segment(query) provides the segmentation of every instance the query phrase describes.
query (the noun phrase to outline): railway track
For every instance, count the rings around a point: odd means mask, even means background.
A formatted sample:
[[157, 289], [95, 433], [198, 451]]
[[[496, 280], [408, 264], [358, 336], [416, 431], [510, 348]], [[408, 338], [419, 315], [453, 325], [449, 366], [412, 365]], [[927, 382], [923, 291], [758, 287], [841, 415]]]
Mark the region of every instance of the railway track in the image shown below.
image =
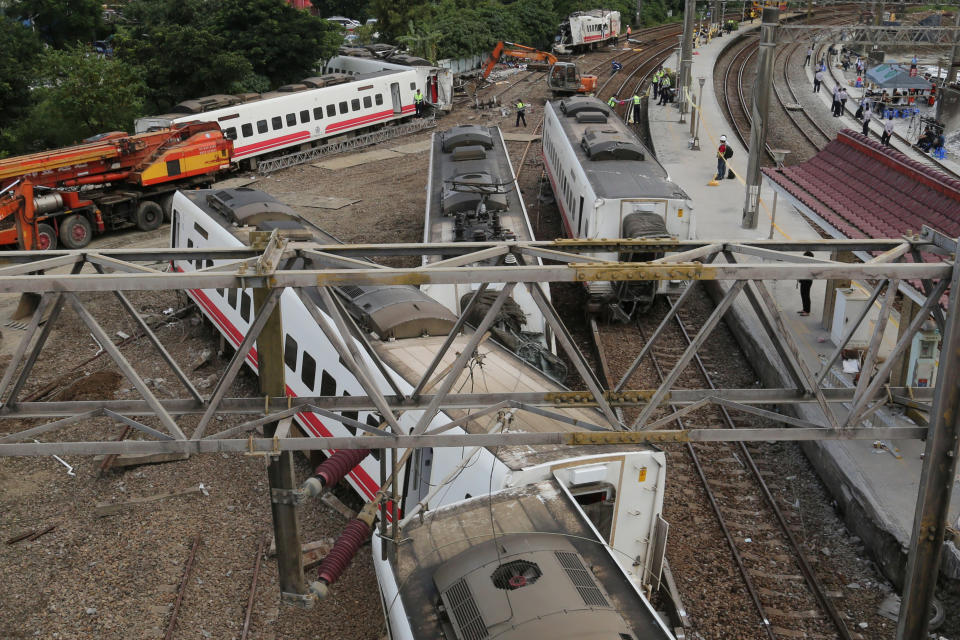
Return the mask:
[[[836, 609], [795, 533], [803, 525], [801, 513], [784, 496], [783, 486], [771, 486], [767, 477], [777, 478], [779, 464], [765, 453], [764, 446], [741, 443], [717, 446], [689, 444], [669, 451], [670, 482], [683, 489], [686, 498], [698, 504], [695, 508], [701, 527], [709, 517], [718, 527], [728, 553], [715, 551], [714, 563], [726, 565], [709, 571], [726, 577], [715, 585], [718, 592], [741, 592], [741, 603], [723, 603], [738, 611], [745, 629], [752, 629], [752, 635], [736, 637], [779, 638], [809, 637], [820, 638], [852, 638], [842, 615]], [[631, 374], [626, 385], [631, 388], [651, 388], [668, 376], [692, 340], [690, 327], [702, 325], [710, 309], [699, 302], [693, 310], [687, 304], [667, 323], [647, 359]], [[730, 357], [736, 344], [711, 337], [711, 345], [720, 340], [721, 349], [703, 348], [678, 375], [675, 388], [715, 388], [715, 372], [734, 369], [734, 375], [745, 376], [738, 384], [752, 385], [752, 371], [742, 354]], [[678, 429], [715, 427], [742, 428], [766, 426], [761, 418], [710, 405], [693, 411], [675, 421]], [[594, 339], [601, 345], [600, 354], [604, 360], [602, 343], [641, 345], [667, 314], [643, 318], [636, 327], [594, 325]], [[678, 575], [695, 573], [704, 567], [691, 568], [678, 561], [673, 568]], [[650, 420], [660, 420], [677, 409], [663, 406]], [[624, 412], [627, 425], [631, 424], [639, 414], [638, 410]], [[603, 369], [606, 379], [625, 372]], [[698, 557], [697, 563], [708, 563], [704, 557]], [[753, 610], [749, 620], [745, 606]], [[700, 485], [699, 493], [691, 488]]]

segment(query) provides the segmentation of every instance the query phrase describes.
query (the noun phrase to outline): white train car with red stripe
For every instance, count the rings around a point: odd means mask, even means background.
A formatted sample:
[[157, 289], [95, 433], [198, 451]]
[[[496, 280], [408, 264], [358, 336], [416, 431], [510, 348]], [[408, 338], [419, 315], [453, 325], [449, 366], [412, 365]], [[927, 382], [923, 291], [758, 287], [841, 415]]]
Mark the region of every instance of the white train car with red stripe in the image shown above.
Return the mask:
[[616, 43], [619, 37], [621, 27], [620, 12], [606, 9], [594, 9], [587, 11], [580, 11], [572, 13], [559, 27], [559, 32], [555, 39], [554, 52], [561, 54], [568, 54], [581, 52], [598, 47], [605, 43], [611, 42]]
[[[571, 562], [577, 556], [599, 576], [590, 594], [593, 605], [586, 608], [574, 581], [556, 597], [541, 597], [517, 610], [517, 623], [532, 633], [515, 637], [545, 637], [531, 620], [560, 619], [577, 627], [568, 638], [594, 638], [599, 625], [617, 638], [671, 640], [672, 636], [644, 595], [659, 584], [666, 534], [662, 513], [665, 482], [665, 454], [644, 445], [568, 445], [420, 448], [397, 473], [398, 507], [404, 534], [417, 540], [400, 546], [400, 553], [418, 552], [416, 563], [380, 555], [385, 539], [374, 533], [373, 558], [382, 595], [389, 637], [395, 640], [422, 640], [463, 636], [441, 631], [467, 623], [450, 607], [438, 607], [448, 585], [434, 578], [459, 550], [475, 548], [488, 533], [503, 535], [510, 554], [531, 552], [525, 540], [539, 540], [552, 555], [539, 559], [546, 575], [538, 587], [517, 593], [534, 596], [574, 576], [562, 571], [555, 558]], [[409, 397], [457, 320], [448, 309], [413, 286], [339, 286], [330, 290], [357, 325], [358, 332], [341, 338], [354, 344], [378, 388], [387, 396]], [[330, 245], [338, 242], [265, 193], [249, 189], [181, 191], [174, 197], [171, 231], [173, 249], [240, 248], [248, 243], [250, 231], [289, 233], [298, 240]], [[316, 289], [305, 288], [305, 300], [288, 288], [281, 295], [285, 393], [321, 404], [331, 398], [366, 394], [315, 317], [333, 327], [325, 301]], [[508, 406], [494, 413], [465, 408], [437, 413], [428, 426], [447, 434], [513, 432], [607, 431], [599, 412], [590, 408], [558, 408], [547, 411]], [[468, 367], [454, 378], [452, 391], [495, 397], [506, 392], [551, 393], [566, 389], [489, 338], [480, 342]], [[239, 346], [255, 317], [251, 289], [188, 290], [188, 295], [234, 347]], [[368, 400], [358, 401], [353, 411], [341, 409], [336, 420], [307, 410], [295, 416], [297, 428], [304, 436], [347, 436], [382, 423]], [[380, 477], [391, 477], [390, 456], [374, 448], [358, 465], [341, 464], [341, 470], [362, 499], [376, 505]], [[323, 595], [347, 566], [341, 555], [329, 554], [310, 590]], [[226, 265], [237, 259], [212, 259], [207, 253], [175, 258], [173, 268], [186, 272]], [[437, 371], [447, 371], [459, 353], [466, 352], [473, 331], [465, 326], [437, 364]], [[331, 266], [321, 252], [311, 252], [280, 268], [316, 270]], [[374, 528], [355, 519], [348, 526], [354, 552]], [[493, 631], [511, 620], [498, 612], [469, 621]], [[398, 414], [400, 429], [409, 434], [422, 416], [422, 409]], [[346, 459], [342, 455], [327, 460], [303, 486], [315, 486], [332, 466]], [[258, 353], [252, 348], [244, 360], [255, 373], [258, 369]], [[528, 583], [513, 579], [511, 588], [526, 589]], [[481, 604], [492, 595], [477, 591], [476, 598]], [[503, 570], [512, 579], [513, 557]], [[379, 514], [391, 519], [389, 502]], [[420, 572], [414, 577], [404, 574], [413, 566]], [[436, 392], [432, 383], [422, 393]]]
[[[347, 55], [339, 55], [330, 59], [324, 66], [324, 72], [352, 75], [362, 75], [387, 71], [400, 71], [413, 70], [417, 75], [417, 87], [420, 87], [426, 102], [436, 109], [442, 111], [452, 110], [453, 94], [453, 75], [449, 69], [432, 66], [425, 60], [409, 56], [392, 57], [389, 61], [373, 57], [363, 57]], [[397, 62], [398, 58], [404, 62]]]
[[258, 157], [280, 151], [292, 152], [321, 144], [333, 137], [356, 132], [411, 117], [415, 112], [414, 96], [417, 89], [428, 91], [430, 71], [396, 65], [396, 68], [354, 75], [332, 74], [307, 79], [299, 84], [287, 85], [273, 92], [262, 94], [218, 95], [182, 102], [169, 114], [138, 119], [134, 127], [138, 133], [182, 122], [197, 121], [218, 122], [225, 136], [234, 140], [233, 162], [253, 168]]

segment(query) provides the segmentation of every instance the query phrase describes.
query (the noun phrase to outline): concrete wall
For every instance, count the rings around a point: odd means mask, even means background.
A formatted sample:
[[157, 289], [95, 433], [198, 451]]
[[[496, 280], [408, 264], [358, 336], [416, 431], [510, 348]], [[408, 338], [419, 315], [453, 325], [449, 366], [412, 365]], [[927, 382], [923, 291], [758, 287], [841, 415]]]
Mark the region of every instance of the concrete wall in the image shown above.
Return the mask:
[[952, 87], [945, 87], [938, 90], [937, 114], [936, 119], [945, 125], [945, 135], [949, 136], [960, 130], [960, 89]]

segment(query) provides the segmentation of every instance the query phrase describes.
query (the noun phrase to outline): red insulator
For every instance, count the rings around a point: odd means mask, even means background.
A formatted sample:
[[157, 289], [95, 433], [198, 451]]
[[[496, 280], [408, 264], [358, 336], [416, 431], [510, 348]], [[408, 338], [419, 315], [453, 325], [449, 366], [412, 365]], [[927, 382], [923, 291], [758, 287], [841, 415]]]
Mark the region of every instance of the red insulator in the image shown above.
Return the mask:
[[314, 475], [320, 478], [325, 487], [330, 487], [336, 484], [365, 458], [369, 453], [370, 449], [347, 449], [336, 451], [333, 455], [318, 466], [315, 471]]
[[337, 539], [332, 549], [319, 565], [318, 578], [327, 584], [333, 584], [342, 574], [356, 554], [362, 544], [371, 536], [372, 527], [362, 520], [355, 518], [348, 523], [343, 532]]

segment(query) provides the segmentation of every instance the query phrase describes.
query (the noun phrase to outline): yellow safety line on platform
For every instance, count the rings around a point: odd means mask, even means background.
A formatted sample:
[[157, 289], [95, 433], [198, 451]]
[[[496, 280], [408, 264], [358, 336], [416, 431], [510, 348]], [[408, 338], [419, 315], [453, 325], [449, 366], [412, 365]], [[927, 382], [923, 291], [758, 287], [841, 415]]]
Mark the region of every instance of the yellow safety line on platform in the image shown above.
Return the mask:
[[[701, 107], [692, 100], [689, 90], [685, 86], [684, 91], [687, 97], [687, 102], [691, 108], [691, 114], [695, 111], [703, 129], [711, 141], [711, 144], [714, 148], [718, 146], [718, 138], [715, 138], [702, 115]], [[746, 182], [739, 172], [733, 169], [728, 160], [727, 165], [728, 171], [732, 171], [740, 183], [746, 187]], [[764, 210], [768, 218], [772, 218], [772, 213], [767, 206], [762, 196], [758, 202]], [[793, 238], [774, 222], [773, 226], [786, 240], [792, 240]]]

